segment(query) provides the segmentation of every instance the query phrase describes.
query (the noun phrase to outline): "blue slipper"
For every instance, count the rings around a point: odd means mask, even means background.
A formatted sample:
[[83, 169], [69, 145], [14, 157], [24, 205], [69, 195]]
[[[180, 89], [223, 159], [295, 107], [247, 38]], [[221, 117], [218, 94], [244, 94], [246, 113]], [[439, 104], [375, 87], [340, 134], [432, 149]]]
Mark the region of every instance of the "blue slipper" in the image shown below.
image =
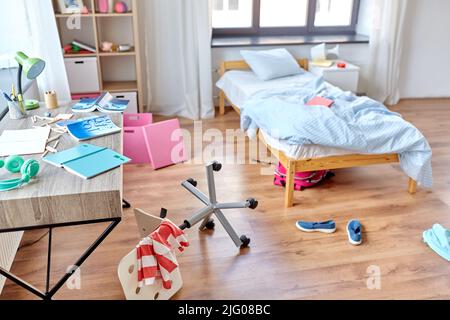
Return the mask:
[[357, 220], [352, 220], [348, 222], [347, 227], [348, 239], [351, 244], [356, 246], [361, 244], [362, 242], [362, 227], [361, 223]]
[[331, 220], [332, 221], [318, 222], [313, 222], [297, 221], [296, 223], [296, 227], [300, 230], [304, 232], [315, 232], [330, 233], [334, 233], [336, 230], [336, 226], [335, 222]]

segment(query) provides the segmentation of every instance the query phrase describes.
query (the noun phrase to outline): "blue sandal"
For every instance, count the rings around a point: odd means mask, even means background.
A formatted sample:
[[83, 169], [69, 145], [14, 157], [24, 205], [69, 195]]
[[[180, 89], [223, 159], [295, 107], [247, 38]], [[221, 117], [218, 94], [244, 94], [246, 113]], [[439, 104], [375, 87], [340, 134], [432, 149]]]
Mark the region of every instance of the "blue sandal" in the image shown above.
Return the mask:
[[296, 227], [300, 230], [304, 232], [315, 232], [330, 233], [334, 233], [336, 230], [336, 225], [334, 221], [330, 220], [331, 221], [319, 222], [313, 222], [297, 221], [296, 223]]
[[362, 227], [361, 223], [357, 220], [352, 220], [348, 222], [347, 226], [347, 230], [349, 242], [353, 245], [357, 246], [361, 244], [362, 242]]

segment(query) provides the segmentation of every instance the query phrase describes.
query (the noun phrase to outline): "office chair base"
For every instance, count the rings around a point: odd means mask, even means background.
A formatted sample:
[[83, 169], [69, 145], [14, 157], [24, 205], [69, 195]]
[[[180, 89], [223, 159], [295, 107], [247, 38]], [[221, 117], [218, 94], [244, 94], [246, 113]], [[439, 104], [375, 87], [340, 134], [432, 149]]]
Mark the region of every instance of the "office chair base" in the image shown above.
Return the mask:
[[240, 238], [240, 239], [242, 243], [242, 245], [240, 246], [243, 250], [243, 248], [247, 248], [249, 245], [251, 241], [251, 239], [244, 235], [243, 234]]
[[199, 229], [202, 231], [205, 230], [213, 230], [215, 227], [215, 222], [212, 218], [213, 214], [224, 228], [237, 247], [245, 248], [249, 246], [250, 242], [250, 239], [244, 235], [239, 237], [223, 213], [222, 210], [243, 208], [256, 209], [258, 205], [258, 201], [252, 198], [250, 198], [244, 202], [230, 203], [218, 203], [216, 197], [216, 191], [214, 177], [214, 172], [219, 172], [222, 168], [222, 163], [214, 162], [207, 166], [206, 165], [206, 170], [209, 194], [209, 197], [196, 188], [198, 182], [191, 178], [186, 180], [181, 185], [186, 189], [206, 206], [202, 209], [198, 210], [193, 216], [186, 220], [180, 228], [184, 229], [189, 228], [201, 222]]

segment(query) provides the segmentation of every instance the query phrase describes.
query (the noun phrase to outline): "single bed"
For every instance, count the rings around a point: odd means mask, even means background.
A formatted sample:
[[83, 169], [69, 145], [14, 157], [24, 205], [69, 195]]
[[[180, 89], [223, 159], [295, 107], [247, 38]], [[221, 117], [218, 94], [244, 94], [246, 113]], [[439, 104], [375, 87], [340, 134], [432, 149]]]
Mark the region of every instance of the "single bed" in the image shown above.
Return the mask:
[[[394, 163], [399, 161], [399, 156], [395, 154], [355, 154], [351, 151], [343, 149], [331, 148], [318, 145], [292, 145], [273, 138], [263, 130], [259, 130], [258, 137], [267, 147], [271, 152], [287, 169], [285, 197], [285, 207], [292, 207], [294, 203], [294, 178], [295, 172], [338, 169], [386, 163]], [[228, 61], [222, 63], [220, 71], [222, 77], [218, 84], [220, 88], [220, 114], [225, 115], [225, 104], [227, 100], [235, 111], [240, 115], [240, 107], [246, 102], [249, 97], [262, 90], [301, 84], [309, 81], [313, 75], [308, 73], [267, 81], [259, 80], [249, 69], [248, 64], [244, 61]], [[416, 192], [417, 184], [413, 179], [409, 179], [408, 192], [412, 194]], [[297, 59], [298, 63], [304, 70], [308, 70], [308, 59]]]

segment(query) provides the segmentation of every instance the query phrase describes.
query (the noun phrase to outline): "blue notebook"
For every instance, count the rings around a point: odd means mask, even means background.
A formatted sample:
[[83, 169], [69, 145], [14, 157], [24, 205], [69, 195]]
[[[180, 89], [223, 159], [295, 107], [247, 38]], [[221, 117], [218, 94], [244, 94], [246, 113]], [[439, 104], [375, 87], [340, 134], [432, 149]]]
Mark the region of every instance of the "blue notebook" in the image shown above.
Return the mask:
[[105, 147], [100, 147], [88, 144], [82, 144], [80, 146], [50, 155], [44, 158], [43, 161], [56, 166], [65, 168], [67, 171], [85, 179], [89, 179], [96, 176], [116, 168], [130, 161], [130, 159], [112, 150]]
[[68, 131], [73, 137], [79, 141], [81, 141], [99, 137], [120, 132], [121, 132], [121, 128], [115, 125], [113, 121], [106, 115], [102, 116], [96, 116], [78, 120], [73, 122], [67, 122], [66, 124]]

